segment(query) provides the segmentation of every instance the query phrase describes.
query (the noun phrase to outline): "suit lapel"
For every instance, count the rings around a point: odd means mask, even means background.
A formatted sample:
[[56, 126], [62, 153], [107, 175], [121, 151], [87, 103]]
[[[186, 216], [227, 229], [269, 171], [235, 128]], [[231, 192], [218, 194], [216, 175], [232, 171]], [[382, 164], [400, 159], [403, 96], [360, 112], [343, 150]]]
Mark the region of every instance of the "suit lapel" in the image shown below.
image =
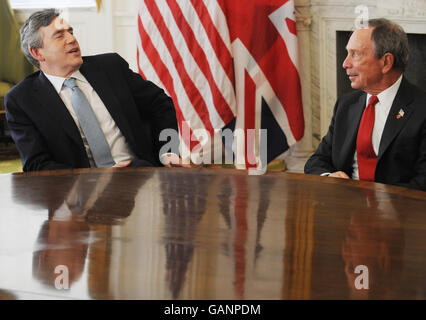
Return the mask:
[[[407, 80], [403, 77], [400, 87], [396, 96], [393, 103], [386, 121], [379, 148], [378, 162], [391, 143], [399, 133], [406, 124], [412, 112], [412, 108], [410, 105], [414, 98], [409, 95], [407, 90], [408, 84]], [[399, 113], [402, 108], [404, 113], [402, 117], [398, 117]]]
[[131, 133], [131, 128], [128, 122], [124, 116], [123, 118], [123, 111], [119, 101], [115, 95], [113, 88], [106, 74], [100, 69], [92, 63], [85, 61], [80, 69], [81, 73], [82, 73], [99, 96], [102, 101], [113, 119], [120, 130], [129, 142], [133, 142], [133, 136]]
[[58, 127], [62, 128], [80, 147], [84, 148], [83, 142], [78, 129], [71, 115], [55, 89], [51, 83], [41, 71], [39, 76], [36, 80], [33, 87], [34, 91], [34, 100], [39, 102], [40, 105], [47, 114], [49, 119], [51, 119], [52, 123], [58, 124]]
[[341, 147], [341, 154], [344, 158], [343, 163], [345, 167], [351, 166], [348, 170], [352, 170], [353, 159], [356, 146], [355, 147], [358, 130], [362, 115], [364, 111], [366, 104], [366, 95], [364, 92], [359, 98], [357, 102], [356, 102], [348, 108], [347, 117], [346, 130], [345, 139]]

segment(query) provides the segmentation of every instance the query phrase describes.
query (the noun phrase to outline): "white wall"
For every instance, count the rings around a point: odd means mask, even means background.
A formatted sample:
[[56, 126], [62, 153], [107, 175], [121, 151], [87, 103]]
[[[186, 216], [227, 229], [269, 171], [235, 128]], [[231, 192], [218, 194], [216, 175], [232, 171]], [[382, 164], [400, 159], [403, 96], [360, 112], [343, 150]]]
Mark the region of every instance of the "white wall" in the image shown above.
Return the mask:
[[[113, 19], [112, 23], [114, 31], [113, 44], [113, 50], [125, 58], [129, 63], [131, 68], [137, 72], [136, 45], [136, 40], [138, 35], [137, 24], [137, 16], [139, 1], [137, 0], [121, 0], [113, 2]], [[112, 2], [112, 0], [102, 0], [106, 2]]]

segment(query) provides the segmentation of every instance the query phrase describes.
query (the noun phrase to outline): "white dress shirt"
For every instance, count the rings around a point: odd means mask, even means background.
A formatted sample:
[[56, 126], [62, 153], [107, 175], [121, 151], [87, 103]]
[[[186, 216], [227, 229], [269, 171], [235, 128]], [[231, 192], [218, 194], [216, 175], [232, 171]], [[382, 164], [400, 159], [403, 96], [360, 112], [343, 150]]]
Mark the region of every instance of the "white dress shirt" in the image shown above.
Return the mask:
[[[128, 145], [125, 138], [119, 129], [102, 101], [96, 92], [80, 71], [77, 71], [70, 76], [75, 79], [78, 86], [84, 94], [89, 102], [104, 134], [107, 142], [110, 147], [111, 153], [113, 160], [117, 163], [134, 159], [135, 157]], [[62, 85], [67, 78], [64, 78], [45, 74], [56, 90], [73, 118], [78, 128], [88, 155], [91, 167], [96, 167], [86, 139], [80, 127], [79, 122], [72, 105], [72, 90]]]
[[[378, 155], [381, 138], [383, 133], [386, 121], [392, 105], [402, 80], [402, 74], [394, 84], [377, 95], [379, 101], [375, 106], [375, 121], [373, 130], [372, 135], [372, 143], [375, 154]], [[359, 178], [359, 173], [357, 159], [357, 154], [355, 150], [354, 158], [352, 178], [358, 180]], [[371, 96], [371, 94], [367, 94], [366, 105], [367, 106]]]

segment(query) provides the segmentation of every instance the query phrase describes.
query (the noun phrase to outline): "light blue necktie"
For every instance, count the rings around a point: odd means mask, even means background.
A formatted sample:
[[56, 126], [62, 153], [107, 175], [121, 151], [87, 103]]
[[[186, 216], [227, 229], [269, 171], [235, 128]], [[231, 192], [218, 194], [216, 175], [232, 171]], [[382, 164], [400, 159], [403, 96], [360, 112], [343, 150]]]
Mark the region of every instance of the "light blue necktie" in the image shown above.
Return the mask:
[[72, 103], [81, 128], [86, 138], [95, 163], [97, 167], [112, 167], [115, 163], [110, 152], [110, 148], [107, 142], [104, 134], [101, 129], [98, 121], [87, 99], [84, 94], [77, 85], [74, 78], [69, 78], [64, 81], [64, 86], [72, 90]]

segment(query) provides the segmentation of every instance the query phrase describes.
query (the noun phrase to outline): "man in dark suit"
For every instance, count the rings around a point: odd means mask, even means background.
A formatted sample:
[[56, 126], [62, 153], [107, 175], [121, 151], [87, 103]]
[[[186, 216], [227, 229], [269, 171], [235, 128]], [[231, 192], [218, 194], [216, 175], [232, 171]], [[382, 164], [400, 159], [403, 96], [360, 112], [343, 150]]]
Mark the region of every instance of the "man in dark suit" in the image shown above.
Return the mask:
[[374, 19], [369, 21], [369, 27], [355, 30], [346, 47], [348, 54], [343, 64], [349, 77], [353, 89], [361, 89], [344, 96], [337, 101], [329, 129], [316, 151], [305, 165], [305, 173], [332, 177], [360, 179], [402, 186], [426, 191], [426, 94], [408, 81], [403, 75], [408, 59], [408, 41], [405, 33], [399, 25], [385, 19]]
[[[21, 155], [24, 171], [47, 170], [70, 168], [99, 167], [152, 166], [182, 164], [176, 152], [173, 154], [161, 152], [166, 142], [159, 141], [160, 132], [165, 129], [172, 129], [178, 131], [176, 116], [172, 100], [158, 87], [130, 70], [126, 61], [116, 54], [108, 54], [86, 57], [82, 57], [79, 45], [72, 28], [59, 14], [54, 8], [34, 13], [25, 23], [21, 29], [21, 45], [25, 55], [40, 70], [26, 78], [6, 95], [7, 119], [11, 134]], [[88, 106], [81, 114], [82, 106]]]

